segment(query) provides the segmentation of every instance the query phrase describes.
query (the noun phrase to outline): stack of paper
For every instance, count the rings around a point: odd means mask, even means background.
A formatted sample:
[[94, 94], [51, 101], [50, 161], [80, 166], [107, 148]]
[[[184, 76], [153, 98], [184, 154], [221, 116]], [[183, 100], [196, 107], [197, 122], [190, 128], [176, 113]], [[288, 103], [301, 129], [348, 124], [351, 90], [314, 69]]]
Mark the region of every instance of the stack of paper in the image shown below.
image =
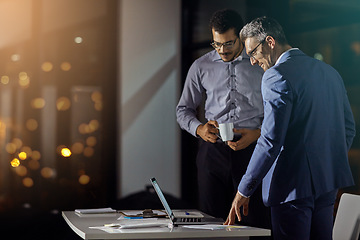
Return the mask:
[[94, 214], [111, 213], [116, 213], [116, 210], [115, 210], [111, 208], [97, 208], [95, 209], [77, 209], [76, 208], [75, 213], [82, 214]]

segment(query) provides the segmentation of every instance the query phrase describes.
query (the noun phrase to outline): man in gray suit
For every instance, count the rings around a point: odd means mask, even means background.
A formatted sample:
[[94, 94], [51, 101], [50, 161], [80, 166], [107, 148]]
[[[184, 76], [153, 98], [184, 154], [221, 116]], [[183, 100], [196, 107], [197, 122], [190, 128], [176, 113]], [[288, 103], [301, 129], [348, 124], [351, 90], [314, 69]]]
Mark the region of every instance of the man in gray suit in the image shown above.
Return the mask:
[[263, 200], [266, 205], [271, 207], [272, 233], [275, 239], [332, 239], [333, 208], [338, 188], [354, 185], [349, 165], [347, 154], [355, 135], [355, 124], [342, 78], [335, 69], [325, 63], [307, 56], [297, 48], [293, 48], [288, 44], [282, 29], [278, 22], [268, 17], [262, 17], [254, 20], [245, 26], [240, 33], [241, 40], [245, 42], [246, 50], [251, 59], [252, 65], [258, 65], [263, 68], [265, 72], [262, 79], [262, 92], [264, 103], [264, 118], [261, 130], [261, 134], [247, 169], [238, 187], [238, 191], [225, 224], [233, 224], [236, 216], [241, 220], [240, 209], [242, 205], [245, 216], [247, 214], [249, 198], [263, 179]]

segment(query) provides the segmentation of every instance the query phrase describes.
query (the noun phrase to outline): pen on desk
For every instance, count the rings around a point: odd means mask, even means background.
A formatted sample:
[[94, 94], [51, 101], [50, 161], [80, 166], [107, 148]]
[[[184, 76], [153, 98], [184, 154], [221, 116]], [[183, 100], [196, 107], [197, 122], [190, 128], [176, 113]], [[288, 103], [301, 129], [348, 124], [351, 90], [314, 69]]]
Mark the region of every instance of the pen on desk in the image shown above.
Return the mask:
[[190, 215], [190, 213], [186, 211], [185, 210], [185, 215]]
[[142, 219], [144, 218], [140, 216], [136, 217], [132, 217], [126, 216], [123, 218], [128, 219]]

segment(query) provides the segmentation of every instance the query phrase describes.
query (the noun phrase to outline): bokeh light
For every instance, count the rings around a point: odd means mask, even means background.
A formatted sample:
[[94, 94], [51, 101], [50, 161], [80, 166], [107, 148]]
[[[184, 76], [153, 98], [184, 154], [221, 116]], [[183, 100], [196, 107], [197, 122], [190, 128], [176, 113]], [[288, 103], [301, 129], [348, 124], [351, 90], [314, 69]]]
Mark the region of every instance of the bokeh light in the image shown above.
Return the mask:
[[36, 161], [38, 161], [41, 157], [41, 153], [40, 152], [35, 150], [35, 151], [32, 152], [32, 159]]
[[26, 72], [20, 72], [19, 75], [19, 85], [22, 87], [28, 87], [30, 84], [30, 79]]
[[40, 168], [40, 163], [37, 161], [32, 159], [32, 161], [31, 159], [28, 163], [28, 167], [33, 170], [36, 170]]
[[102, 102], [97, 102], [95, 103], [94, 104], [94, 109], [98, 111], [101, 111], [103, 107]]
[[360, 56], [360, 42], [356, 41], [351, 44], [351, 48], [355, 53], [357, 56]]
[[56, 106], [58, 111], [64, 111], [68, 110], [71, 106], [71, 102], [69, 98], [65, 97], [61, 97], [59, 98], [58, 98], [56, 102]]
[[67, 71], [71, 70], [71, 64], [68, 62], [65, 62], [61, 63], [60, 67], [63, 71]]
[[75, 154], [81, 154], [83, 152], [84, 148], [84, 144], [80, 142], [77, 142], [73, 144], [71, 148], [71, 151]]
[[26, 128], [30, 131], [35, 131], [38, 127], [38, 122], [34, 119], [28, 119], [26, 122]]
[[84, 134], [89, 134], [94, 132], [99, 129], [99, 125], [100, 125], [99, 121], [94, 119], [89, 122], [89, 124], [83, 123], [80, 124], [78, 128], [79, 133]]
[[84, 174], [80, 176], [79, 179], [79, 183], [83, 185], [85, 185], [89, 183], [90, 181], [90, 177], [88, 175]]
[[98, 120], [91, 120], [89, 123], [90, 128], [92, 132], [98, 130], [100, 124]]
[[86, 144], [91, 147], [94, 147], [96, 145], [97, 141], [96, 137], [95, 136], [91, 136], [86, 139]]
[[91, 95], [91, 98], [93, 102], [97, 102], [102, 101], [102, 93], [98, 91], [94, 91]]
[[19, 54], [15, 54], [11, 55], [10, 59], [11, 57], [11, 61], [16, 62], [20, 61], [21, 58]]
[[45, 167], [41, 169], [41, 173], [42, 177], [47, 178], [51, 178], [55, 176], [55, 172], [52, 168], [48, 167]]
[[23, 179], [23, 185], [26, 187], [32, 187], [34, 184], [33, 180], [31, 179], [33, 178], [27, 177]]
[[46, 101], [45, 103], [45, 99], [41, 98], [36, 98], [32, 100], [31, 103], [31, 107], [35, 109], [40, 109], [44, 108]]
[[23, 143], [21, 142], [23, 141], [19, 138], [14, 138], [12, 141], [13, 144], [15, 144], [16, 148], [19, 149], [21, 148]]
[[45, 72], [50, 72], [53, 68], [53, 64], [50, 62], [44, 62], [41, 66], [42, 70]]
[[10, 163], [12, 167], [18, 167], [20, 164], [20, 160], [16, 158], [14, 158]]
[[24, 160], [28, 157], [27, 156], [26, 152], [20, 152], [18, 155], [18, 156], [20, 160]]
[[15, 153], [17, 148], [16, 149], [16, 144], [12, 143], [7, 143], [5, 147], [6, 152], [10, 154], [14, 154]]
[[15, 167], [16, 172], [18, 175], [23, 177], [26, 176], [27, 172], [28, 172], [26, 167], [22, 165], [18, 166], [16, 169]]
[[1, 83], [5, 85], [9, 84], [10, 80], [11, 79], [7, 76], [2, 76], [0, 80]]
[[75, 43], [79, 44], [83, 42], [83, 38], [81, 37], [75, 37], [74, 40]]
[[63, 157], [67, 157], [66, 158], [71, 156], [71, 154], [72, 154], [70, 149], [65, 147], [66, 148], [62, 148], [61, 150], [61, 154]]
[[94, 154], [94, 149], [91, 147], [87, 147], [84, 149], [84, 153], [83, 153], [85, 157], [92, 157]]
[[94, 103], [94, 106], [95, 110], [100, 111], [102, 110], [102, 93], [98, 91], [94, 91], [91, 95], [91, 98]]
[[29, 146], [25, 146], [21, 148], [21, 151], [26, 153], [27, 155], [27, 157], [31, 157], [32, 155], [32, 150]]

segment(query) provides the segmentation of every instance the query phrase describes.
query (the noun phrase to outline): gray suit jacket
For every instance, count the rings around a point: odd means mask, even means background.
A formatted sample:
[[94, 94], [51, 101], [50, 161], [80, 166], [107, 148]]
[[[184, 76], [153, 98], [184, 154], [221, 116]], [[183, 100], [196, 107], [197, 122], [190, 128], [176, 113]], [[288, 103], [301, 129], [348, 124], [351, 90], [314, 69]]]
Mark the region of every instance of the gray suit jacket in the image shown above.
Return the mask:
[[264, 103], [264, 119], [260, 136], [247, 170], [238, 187], [239, 192], [246, 196], [250, 196], [263, 179], [263, 198], [265, 205], [270, 206], [302, 198], [325, 193], [343, 187], [353, 185], [353, 180], [348, 161], [347, 154], [355, 135], [355, 125], [352, 113], [342, 78], [335, 69], [325, 63], [307, 56], [300, 50], [294, 49], [287, 52], [280, 58], [278, 63], [264, 73], [262, 80], [262, 91]]

